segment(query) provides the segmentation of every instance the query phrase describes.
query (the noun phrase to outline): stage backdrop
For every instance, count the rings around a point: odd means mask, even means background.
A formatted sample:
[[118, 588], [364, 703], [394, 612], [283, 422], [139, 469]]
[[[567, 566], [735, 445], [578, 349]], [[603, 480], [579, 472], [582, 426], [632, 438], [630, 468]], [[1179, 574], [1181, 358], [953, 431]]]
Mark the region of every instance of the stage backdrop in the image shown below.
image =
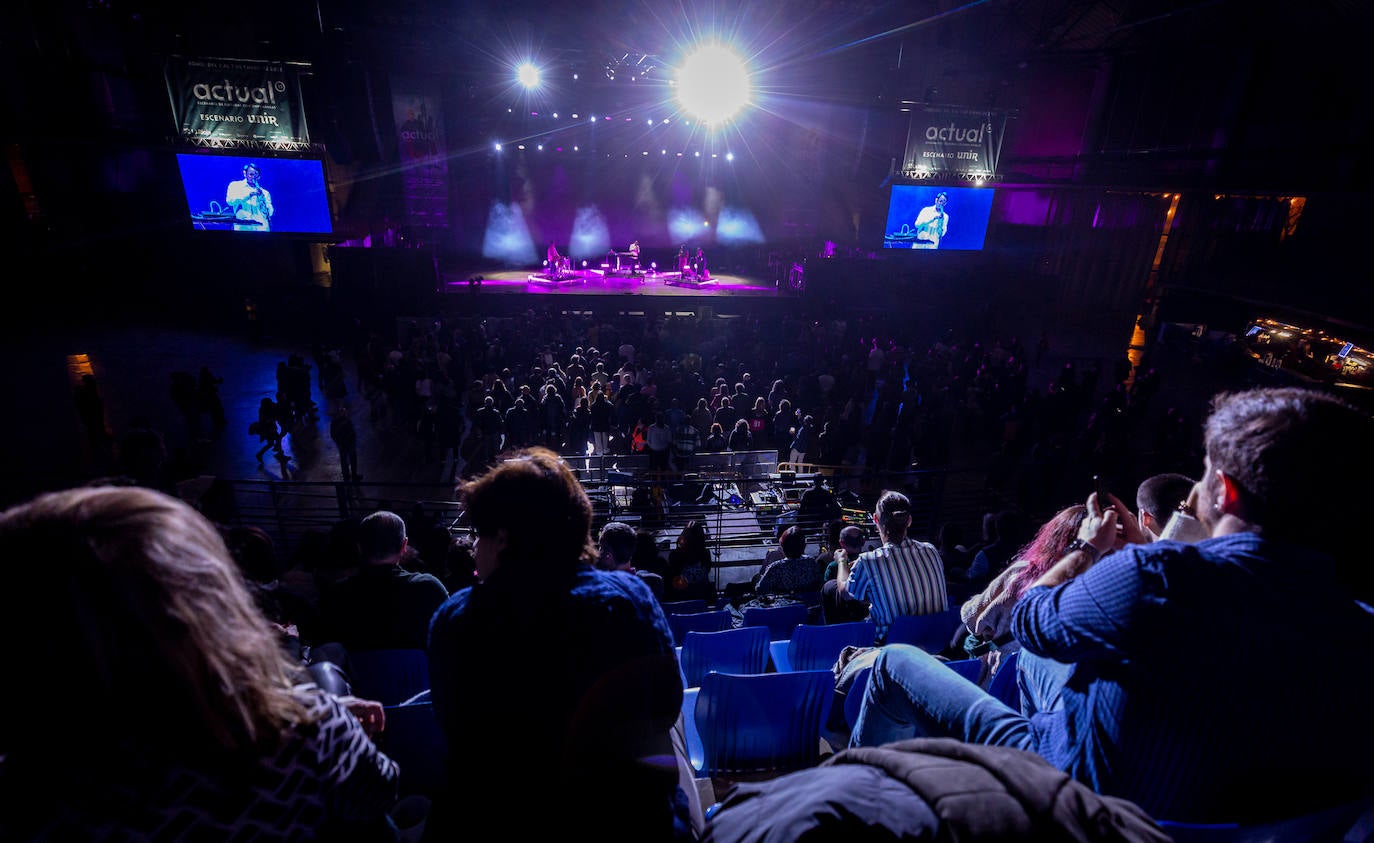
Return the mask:
[[268, 61], [171, 57], [166, 66], [166, 79], [179, 134], [184, 141], [212, 147], [261, 146], [282, 149], [295, 149], [309, 146], [309, 136], [301, 100], [299, 74], [309, 65]]
[[952, 107], [925, 107], [913, 112], [910, 121], [902, 175], [916, 178], [922, 169], [940, 174], [995, 174], [1006, 123], [1006, 114]]
[[402, 175], [402, 187], [408, 224], [413, 227], [446, 228], [448, 223], [448, 201], [447, 168], [440, 98], [432, 81], [398, 77], [392, 80], [392, 97], [394, 120], [397, 132], [397, 146]]

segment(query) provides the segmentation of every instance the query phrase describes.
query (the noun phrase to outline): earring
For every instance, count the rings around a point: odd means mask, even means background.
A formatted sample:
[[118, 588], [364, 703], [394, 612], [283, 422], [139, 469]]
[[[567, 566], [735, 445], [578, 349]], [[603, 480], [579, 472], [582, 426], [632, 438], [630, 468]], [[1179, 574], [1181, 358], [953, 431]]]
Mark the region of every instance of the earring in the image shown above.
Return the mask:
[[1215, 515], [1219, 515], [1223, 512], [1219, 501], [1214, 501], [1212, 504], [1212, 509]]

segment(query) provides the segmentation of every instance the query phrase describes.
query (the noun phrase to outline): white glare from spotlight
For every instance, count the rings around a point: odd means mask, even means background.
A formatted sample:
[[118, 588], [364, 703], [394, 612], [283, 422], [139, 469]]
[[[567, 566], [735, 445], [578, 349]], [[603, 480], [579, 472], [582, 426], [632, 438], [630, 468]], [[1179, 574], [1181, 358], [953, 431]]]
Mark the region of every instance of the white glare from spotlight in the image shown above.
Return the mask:
[[708, 45], [687, 58], [679, 73], [678, 100], [685, 109], [702, 120], [711, 123], [725, 121], [748, 104], [751, 92], [748, 74], [742, 60], [728, 49], [719, 45]]
[[517, 78], [521, 85], [527, 89], [533, 89], [538, 87], [540, 83], [540, 71], [532, 64], [527, 62], [520, 65], [517, 69]]
[[502, 150], [502, 144], [498, 142], [494, 144], [495, 151], [499, 151], [498, 152]]
[[733, 153], [727, 153], [726, 156], [726, 160], [729, 161], [733, 161], [734, 158]]

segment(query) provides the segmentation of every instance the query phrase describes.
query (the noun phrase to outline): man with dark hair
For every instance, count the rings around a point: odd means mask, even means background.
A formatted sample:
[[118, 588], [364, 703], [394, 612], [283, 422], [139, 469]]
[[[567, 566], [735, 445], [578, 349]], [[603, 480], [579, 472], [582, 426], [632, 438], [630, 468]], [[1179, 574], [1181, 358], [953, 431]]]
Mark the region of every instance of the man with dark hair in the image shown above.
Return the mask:
[[410, 548], [404, 520], [392, 511], [379, 510], [362, 519], [355, 532], [362, 563], [357, 572], [325, 590], [320, 597], [320, 618], [324, 633], [322, 640], [337, 642], [349, 650], [366, 649], [422, 649], [426, 648], [430, 618], [448, 596], [448, 589], [432, 574], [410, 571], [404, 566], [414, 555]]
[[[957, 676], [946, 682], [947, 667], [914, 647], [890, 646], [875, 661], [850, 745], [874, 746], [909, 737], [946, 737], [1031, 750], [1097, 791], [1131, 799], [1156, 818], [1176, 821], [1258, 823], [1297, 816], [1360, 798], [1371, 792], [1374, 733], [1342, 725], [1364, 722], [1374, 689], [1374, 672], [1349, 669], [1347, 650], [1332, 641], [1367, 641], [1374, 632], [1374, 614], [1360, 604], [1374, 593], [1374, 575], [1363, 554], [1351, 553], [1351, 513], [1367, 512], [1374, 494], [1368, 481], [1374, 464], [1374, 419], [1325, 392], [1280, 387], [1217, 395], [1205, 427], [1205, 473], [1195, 488], [1196, 514], [1211, 536], [1197, 543], [1147, 542], [1127, 507], [1114, 496], [1089, 495], [1086, 515], [1066, 555], [1029, 586], [1012, 611], [1011, 632], [1022, 645], [1017, 664], [1025, 717]], [[1339, 503], [1321, 491], [1341, 492]]]
[[1195, 484], [1193, 479], [1180, 473], [1163, 473], [1148, 477], [1138, 485], [1136, 496], [1137, 509], [1136, 518], [1145, 536], [1151, 541], [1158, 540], [1170, 518], [1187, 499]]
[[598, 555], [596, 567], [606, 571], [618, 570], [635, 575], [644, 581], [656, 598], [662, 598], [664, 587], [662, 575], [649, 571], [643, 571], [636, 568], [632, 562], [639, 544], [638, 532], [626, 522], [610, 521], [602, 527], [598, 540]]

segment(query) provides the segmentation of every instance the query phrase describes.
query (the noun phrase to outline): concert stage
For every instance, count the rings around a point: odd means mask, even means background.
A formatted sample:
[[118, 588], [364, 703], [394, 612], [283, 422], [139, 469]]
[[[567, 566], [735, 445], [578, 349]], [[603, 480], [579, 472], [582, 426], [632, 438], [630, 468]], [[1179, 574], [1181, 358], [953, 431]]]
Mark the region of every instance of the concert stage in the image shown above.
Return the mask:
[[684, 297], [703, 296], [731, 298], [793, 299], [800, 296], [796, 290], [780, 289], [766, 280], [727, 274], [712, 274], [709, 280], [697, 281], [676, 272], [611, 273], [602, 268], [579, 269], [555, 275], [542, 270], [504, 269], [441, 272], [440, 288], [443, 293], [461, 295], [479, 291], [483, 294]]

